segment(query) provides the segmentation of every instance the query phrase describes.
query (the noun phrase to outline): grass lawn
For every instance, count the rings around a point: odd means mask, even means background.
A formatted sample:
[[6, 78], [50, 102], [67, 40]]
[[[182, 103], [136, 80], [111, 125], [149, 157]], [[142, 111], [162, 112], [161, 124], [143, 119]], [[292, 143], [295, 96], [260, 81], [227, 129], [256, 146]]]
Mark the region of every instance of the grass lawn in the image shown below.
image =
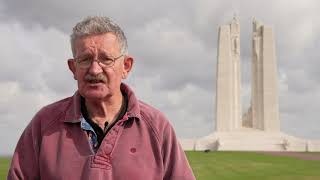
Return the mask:
[[11, 158], [9, 157], [0, 157], [0, 180], [5, 180], [7, 175], [8, 170]]
[[[197, 180], [212, 180], [216, 179], [221, 180], [278, 180], [320, 180], [320, 161], [311, 161], [288, 157], [282, 157], [251, 152], [208, 152], [210, 153], [188, 151], [186, 153]], [[7, 157], [0, 157], [0, 180], [6, 179], [7, 170], [11, 159]]]
[[320, 180], [320, 161], [301, 160], [296, 158], [288, 157], [282, 157], [251, 152], [211, 152], [207, 153], [201, 152], [194, 152], [190, 151], [186, 153], [197, 180], [210, 180], [214, 179], [225, 180], [278, 180]]

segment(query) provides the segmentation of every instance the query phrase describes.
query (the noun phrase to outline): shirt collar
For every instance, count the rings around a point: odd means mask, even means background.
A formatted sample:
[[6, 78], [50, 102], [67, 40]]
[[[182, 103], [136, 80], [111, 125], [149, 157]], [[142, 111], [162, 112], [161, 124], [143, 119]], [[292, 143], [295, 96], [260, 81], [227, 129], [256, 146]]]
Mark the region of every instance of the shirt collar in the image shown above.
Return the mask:
[[[76, 123], [80, 122], [83, 117], [81, 113], [80, 104], [81, 106], [80, 99], [80, 95], [78, 91], [76, 91], [74, 95], [71, 98], [68, 108], [67, 108], [65, 117], [62, 122]], [[127, 112], [128, 118], [133, 117], [138, 118], [136, 119], [141, 119], [140, 109], [139, 104], [139, 102], [134, 93], [130, 88], [129, 86], [124, 83], [121, 83], [120, 88], [122, 92], [127, 94], [128, 100]]]
[[141, 119], [140, 109], [139, 102], [135, 95], [133, 91], [129, 86], [124, 83], [121, 83], [120, 90], [121, 88], [121, 91], [127, 94], [128, 100], [127, 111], [128, 117], [135, 117], [139, 119]]

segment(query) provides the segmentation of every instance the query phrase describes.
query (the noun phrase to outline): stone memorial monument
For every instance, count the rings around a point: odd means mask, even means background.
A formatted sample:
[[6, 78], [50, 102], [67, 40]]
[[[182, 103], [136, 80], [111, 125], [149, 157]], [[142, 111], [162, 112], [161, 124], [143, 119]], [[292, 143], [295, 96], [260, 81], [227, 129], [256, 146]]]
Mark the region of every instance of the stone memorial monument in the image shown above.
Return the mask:
[[218, 41], [216, 93], [216, 127], [215, 132], [199, 139], [185, 139], [179, 140], [185, 150], [213, 150], [242, 151], [320, 151], [320, 141], [303, 139], [288, 135], [280, 131], [278, 88], [277, 65], [274, 36], [272, 28], [261, 23], [254, 19], [253, 22], [252, 48], [252, 71], [251, 104], [247, 111], [242, 115], [241, 109], [240, 48], [240, 23], [238, 18], [234, 17], [230, 24], [220, 26], [219, 30]]

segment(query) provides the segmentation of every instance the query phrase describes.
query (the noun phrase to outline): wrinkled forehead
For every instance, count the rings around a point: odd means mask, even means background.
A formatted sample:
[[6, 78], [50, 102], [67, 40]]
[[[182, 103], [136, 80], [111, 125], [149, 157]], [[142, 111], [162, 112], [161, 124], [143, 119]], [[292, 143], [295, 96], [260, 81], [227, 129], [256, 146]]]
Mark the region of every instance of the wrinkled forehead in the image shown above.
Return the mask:
[[119, 43], [116, 36], [112, 33], [104, 33], [106, 34], [92, 35], [84, 36], [76, 39], [75, 42], [75, 53], [76, 57], [84, 53], [88, 53], [97, 54], [101, 52], [105, 53], [106, 54], [113, 55], [115, 56], [120, 54], [120, 48]]

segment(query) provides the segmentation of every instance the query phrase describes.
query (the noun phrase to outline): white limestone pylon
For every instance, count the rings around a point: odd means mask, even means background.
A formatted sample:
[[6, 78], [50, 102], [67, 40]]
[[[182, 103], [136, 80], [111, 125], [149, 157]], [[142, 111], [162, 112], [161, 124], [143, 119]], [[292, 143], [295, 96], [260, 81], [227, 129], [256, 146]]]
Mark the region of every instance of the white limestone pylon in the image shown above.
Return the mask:
[[277, 66], [275, 52], [275, 45], [273, 31], [270, 27], [263, 25], [254, 19], [253, 24], [252, 51], [252, 87], [251, 106], [247, 115], [251, 119], [243, 119], [244, 121], [251, 121], [244, 123], [245, 126], [266, 131], [280, 131], [279, 111], [278, 98]]
[[229, 25], [224, 25], [219, 28], [218, 53], [217, 74], [216, 93], [217, 91], [216, 106], [216, 131], [231, 131], [238, 128], [241, 121], [241, 117], [240, 86], [240, 26], [239, 21], [235, 16], [233, 20]]

